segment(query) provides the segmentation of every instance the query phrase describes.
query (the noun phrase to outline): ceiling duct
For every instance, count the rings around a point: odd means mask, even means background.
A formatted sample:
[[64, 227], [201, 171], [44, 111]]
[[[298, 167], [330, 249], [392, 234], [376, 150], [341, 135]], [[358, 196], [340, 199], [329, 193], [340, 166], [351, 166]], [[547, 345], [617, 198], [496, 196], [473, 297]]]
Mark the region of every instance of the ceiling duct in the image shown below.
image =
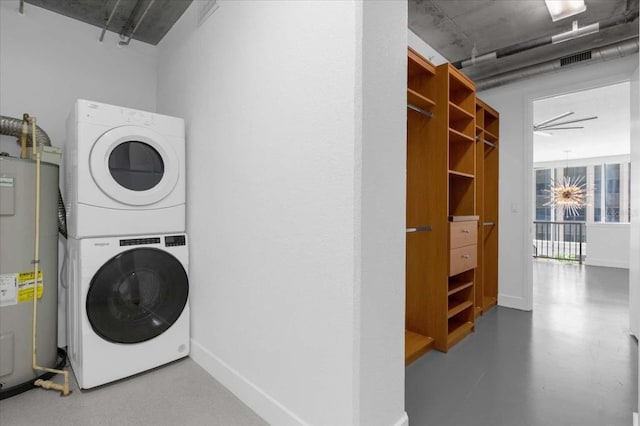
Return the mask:
[[468, 58], [454, 63], [453, 65], [459, 69], [471, 67], [475, 65], [483, 64], [492, 60], [500, 59], [543, 46], [571, 40], [582, 36], [628, 24], [637, 20], [640, 14], [636, 3], [629, 3], [629, 6], [636, 8], [626, 10], [623, 14], [604, 20], [599, 23], [595, 23], [579, 28], [575, 22], [572, 30], [561, 34], [549, 35], [518, 43], [498, 49], [496, 51], [483, 54], [475, 58]]
[[545, 73], [556, 72], [570, 65], [577, 65], [609, 60], [623, 57], [638, 53], [639, 49], [638, 37], [621, 42], [613, 44], [588, 51], [544, 62], [530, 66], [515, 70], [478, 81], [476, 85], [478, 91], [486, 90], [492, 88], [505, 85], [519, 80], [531, 78]]
[[576, 54], [570, 55], [560, 58], [560, 66], [562, 67], [576, 63], [586, 61], [592, 59], [592, 49], [587, 51], [581, 52]]

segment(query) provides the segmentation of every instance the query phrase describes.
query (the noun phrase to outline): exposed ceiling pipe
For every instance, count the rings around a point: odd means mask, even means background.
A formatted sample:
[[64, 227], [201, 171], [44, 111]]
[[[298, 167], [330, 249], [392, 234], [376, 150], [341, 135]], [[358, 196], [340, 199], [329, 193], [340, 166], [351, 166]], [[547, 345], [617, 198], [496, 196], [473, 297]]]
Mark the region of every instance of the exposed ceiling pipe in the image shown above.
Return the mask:
[[140, 18], [137, 23], [133, 29], [130, 33], [127, 40], [125, 41], [121, 41], [117, 44], [120, 46], [125, 46], [129, 44], [137, 30], [140, 25], [146, 16], [148, 12], [152, 6], [154, 4], [155, 0], [150, 0], [147, 6], [144, 10]]
[[[520, 80], [534, 77], [544, 73], [552, 72], [556, 72], [568, 65], [563, 65], [562, 58], [558, 58], [498, 75], [476, 82], [478, 92], [492, 88], [508, 84]], [[622, 42], [609, 45], [591, 50], [591, 59], [573, 63], [572, 65], [591, 63], [595, 61], [604, 61], [627, 56], [638, 53], [639, 49], [639, 43], [638, 38], [633, 38]]]
[[121, 1], [122, 0], [117, 0], [115, 4], [112, 9], [111, 13], [106, 21], [100, 36], [99, 38], [99, 42], [102, 42], [104, 38], [105, 34], [118, 7]]
[[563, 33], [541, 37], [523, 42], [517, 43], [477, 57], [464, 59], [453, 64], [458, 69], [466, 68], [493, 60], [509, 56], [543, 46], [561, 41], [566, 41], [574, 38], [593, 33], [593, 29], [597, 26], [599, 31], [633, 22], [639, 17], [639, 11], [637, 7], [632, 10], [628, 10], [623, 14], [580, 28], [573, 27], [573, 30]]

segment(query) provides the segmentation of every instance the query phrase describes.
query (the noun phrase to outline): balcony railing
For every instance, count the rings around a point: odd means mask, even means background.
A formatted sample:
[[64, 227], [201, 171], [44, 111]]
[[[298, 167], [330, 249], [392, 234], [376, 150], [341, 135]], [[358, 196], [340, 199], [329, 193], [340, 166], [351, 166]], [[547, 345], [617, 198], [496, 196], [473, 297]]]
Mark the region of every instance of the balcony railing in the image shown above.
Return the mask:
[[586, 227], [585, 222], [571, 221], [553, 222], [555, 221], [534, 221], [535, 231], [533, 245], [534, 257], [555, 259], [569, 261], [576, 261], [582, 263], [586, 255]]

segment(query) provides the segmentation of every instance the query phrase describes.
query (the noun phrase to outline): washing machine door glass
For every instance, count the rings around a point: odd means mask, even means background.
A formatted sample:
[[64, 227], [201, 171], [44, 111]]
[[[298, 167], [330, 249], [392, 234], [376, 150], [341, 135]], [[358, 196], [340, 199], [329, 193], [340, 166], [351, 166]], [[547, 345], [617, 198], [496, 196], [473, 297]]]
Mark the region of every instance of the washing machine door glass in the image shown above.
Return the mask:
[[86, 310], [89, 321], [94, 331], [104, 339], [111, 342], [130, 344], [147, 341], [165, 332], [180, 316], [187, 302], [188, 292], [188, 277], [181, 263], [168, 252], [152, 248], [138, 248], [123, 252], [107, 261], [95, 274], [90, 284], [86, 302]]
[[163, 136], [147, 128], [139, 126], [122, 126], [111, 129], [100, 136], [93, 145], [90, 155], [90, 170], [93, 180], [103, 193], [112, 199], [125, 205], [142, 206], [157, 203], [169, 195], [174, 189], [178, 180], [181, 160], [174, 148]]

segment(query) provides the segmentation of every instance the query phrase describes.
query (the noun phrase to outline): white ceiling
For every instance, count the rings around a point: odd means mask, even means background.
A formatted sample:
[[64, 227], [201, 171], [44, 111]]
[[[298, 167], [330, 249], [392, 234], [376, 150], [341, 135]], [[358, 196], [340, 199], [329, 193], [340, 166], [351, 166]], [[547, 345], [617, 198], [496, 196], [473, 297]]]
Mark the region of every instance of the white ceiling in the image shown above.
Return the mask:
[[630, 154], [630, 89], [629, 82], [618, 84], [534, 101], [534, 124], [544, 121], [569, 111], [576, 112], [574, 114], [558, 121], [558, 122], [595, 116], [599, 119], [572, 124], [571, 126], [584, 126], [585, 129], [548, 131], [552, 136], [546, 137], [534, 133], [534, 162], [568, 160]]

